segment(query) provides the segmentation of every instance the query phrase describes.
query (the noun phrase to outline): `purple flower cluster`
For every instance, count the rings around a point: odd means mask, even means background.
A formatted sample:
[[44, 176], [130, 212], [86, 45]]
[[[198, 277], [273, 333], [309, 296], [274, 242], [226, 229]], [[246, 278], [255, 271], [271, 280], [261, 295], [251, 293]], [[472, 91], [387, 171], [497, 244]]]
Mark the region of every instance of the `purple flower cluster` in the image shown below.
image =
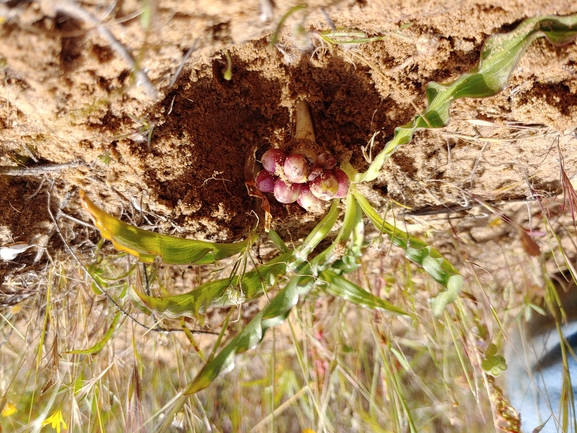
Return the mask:
[[336, 167], [336, 159], [328, 153], [324, 152], [317, 155], [306, 149], [299, 149], [289, 154], [280, 149], [274, 148], [266, 151], [260, 160], [265, 170], [260, 171], [256, 178], [256, 185], [259, 190], [266, 193], [273, 193], [276, 200], [282, 203], [292, 203], [296, 201], [300, 206], [307, 210], [319, 210], [323, 208], [323, 203], [332, 199], [346, 197], [350, 182], [347, 175], [340, 168]]

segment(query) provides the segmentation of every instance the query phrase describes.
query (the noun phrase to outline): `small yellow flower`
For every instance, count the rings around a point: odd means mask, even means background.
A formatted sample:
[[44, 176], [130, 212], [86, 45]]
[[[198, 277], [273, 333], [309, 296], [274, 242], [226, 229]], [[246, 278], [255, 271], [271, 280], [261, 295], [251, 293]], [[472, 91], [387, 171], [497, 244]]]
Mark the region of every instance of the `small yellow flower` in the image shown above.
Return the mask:
[[17, 412], [17, 409], [15, 405], [10, 402], [7, 402], [2, 409], [1, 414], [2, 417], [8, 417], [12, 415]]
[[51, 427], [55, 429], [57, 433], [61, 433], [61, 428], [67, 429], [67, 426], [63, 419], [62, 414], [60, 409], [57, 409], [51, 416], [44, 421], [43, 420], [42, 426], [47, 426], [45, 425], [51, 424]]

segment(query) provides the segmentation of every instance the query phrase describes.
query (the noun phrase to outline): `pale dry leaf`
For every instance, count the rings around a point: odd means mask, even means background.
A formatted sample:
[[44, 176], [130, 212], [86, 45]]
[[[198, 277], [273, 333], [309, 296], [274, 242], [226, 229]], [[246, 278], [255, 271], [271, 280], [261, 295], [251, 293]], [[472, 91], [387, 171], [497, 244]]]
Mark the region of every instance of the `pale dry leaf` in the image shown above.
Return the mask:
[[0, 247], [0, 258], [5, 261], [9, 261], [14, 260], [17, 256], [31, 247], [32, 246], [25, 243], [15, 243]]

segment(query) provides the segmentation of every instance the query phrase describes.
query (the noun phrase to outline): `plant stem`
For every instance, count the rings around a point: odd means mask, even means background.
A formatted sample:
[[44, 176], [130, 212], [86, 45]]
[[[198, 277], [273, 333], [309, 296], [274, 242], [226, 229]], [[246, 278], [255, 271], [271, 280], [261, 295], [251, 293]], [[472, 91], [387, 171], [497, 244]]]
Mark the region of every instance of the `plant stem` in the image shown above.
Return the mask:
[[315, 142], [314, 130], [313, 127], [308, 106], [305, 100], [299, 100], [296, 104], [296, 126], [295, 139], [306, 139]]

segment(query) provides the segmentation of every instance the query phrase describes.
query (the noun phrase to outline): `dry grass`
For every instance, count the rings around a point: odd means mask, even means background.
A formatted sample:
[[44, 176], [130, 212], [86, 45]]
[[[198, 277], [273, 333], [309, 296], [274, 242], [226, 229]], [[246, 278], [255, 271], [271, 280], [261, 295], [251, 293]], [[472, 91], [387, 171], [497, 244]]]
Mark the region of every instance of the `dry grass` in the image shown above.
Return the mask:
[[[310, 294], [282, 327], [270, 332], [260, 347], [238, 357], [236, 369], [222, 376], [202, 393], [189, 398], [172, 423], [172, 431], [300, 431], [305, 428], [326, 432], [351, 431], [459, 431], [486, 432], [489, 425], [516, 432], [518, 420], [500, 390], [501, 382], [480, 368], [489, 344], [494, 343], [502, 350], [508, 327], [514, 318], [539, 309], [531, 304], [543, 289], [526, 272], [532, 268], [536, 275], [546, 267], [546, 254], [537, 259], [505, 248], [497, 259], [504, 264], [497, 270], [511, 279], [488, 275], [483, 264], [468, 255], [467, 246], [457, 237], [452, 238], [466, 270], [466, 286], [462, 295], [439, 320], [431, 315], [427, 299], [438, 290], [427, 275], [383, 244], [371, 247], [355, 277], [359, 284], [410, 312], [411, 318], [400, 318], [364, 309], [318, 292]], [[69, 431], [154, 431], [154, 426], [163, 418], [164, 408], [202, 366], [217, 337], [209, 335], [150, 331], [135, 323], [132, 318], [152, 326], [151, 318], [135, 309], [128, 296], [128, 286], [145, 282], [141, 269], [129, 257], [100, 252], [94, 258], [76, 251], [80, 263], [66, 252], [54, 253], [43, 277], [31, 278], [25, 290], [33, 295], [2, 312], [1, 382], [4, 410], [1, 420], [4, 431], [41, 431], [44, 420], [60, 411]], [[123, 315], [110, 340], [92, 354], [70, 354], [70, 350], [90, 348], [102, 341], [118, 310], [105, 296], [96, 294], [82, 267], [94, 263], [89, 268], [114, 299], [131, 317]], [[569, 214], [568, 222], [545, 220], [549, 240], [558, 257], [570, 256], [557, 240], [575, 230]], [[253, 309], [231, 310], [226, 339], [238, 331]], [[161, 272], [149, 284], [173, 285], [172, 276], [188, 272], [178, 267]], [[211, 313], [200, 319], [218, 330], [227, 313]], [[191, 330], [200, 325], [189, 322], [184, 325]], [[178, 321], [162, 325], [179, 328]], [[15, 293], [25, 291], [12, 283]], [[526, 275], [526, 281], [516, 280], [521, 273]]]

